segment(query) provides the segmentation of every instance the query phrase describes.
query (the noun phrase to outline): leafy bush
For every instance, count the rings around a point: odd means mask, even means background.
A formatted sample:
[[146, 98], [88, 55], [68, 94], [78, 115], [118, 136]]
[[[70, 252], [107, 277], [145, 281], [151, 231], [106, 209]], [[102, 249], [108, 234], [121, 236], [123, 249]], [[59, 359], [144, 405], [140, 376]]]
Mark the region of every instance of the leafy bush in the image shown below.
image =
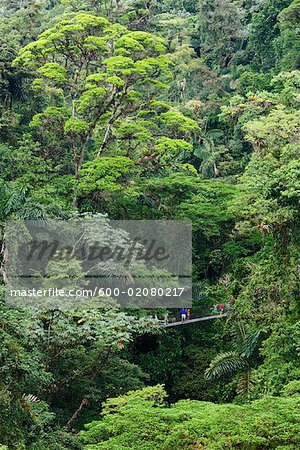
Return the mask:
[[184, 400], [168, 408], [164, 402], [165, 394], [161, 385], [130, 393], [125, 396], [108, 400], [104, 406], [102, 421], [95, 421], [87, 426], [87, 431], [82, 432], [81, 436], [87, 450], [99, 450], [103, 449], [118, 450], [132, 449], [141, 450], [155, 450], [196, 449], [217, 450], [232, 449], [249, 450], [278, 449], [295, 450], [299, 448], [300, 436], [300, 396], [285, 398], [266, 397], [260, 400], [241, 406], [233, 404], [218, 405], [214, 403]]

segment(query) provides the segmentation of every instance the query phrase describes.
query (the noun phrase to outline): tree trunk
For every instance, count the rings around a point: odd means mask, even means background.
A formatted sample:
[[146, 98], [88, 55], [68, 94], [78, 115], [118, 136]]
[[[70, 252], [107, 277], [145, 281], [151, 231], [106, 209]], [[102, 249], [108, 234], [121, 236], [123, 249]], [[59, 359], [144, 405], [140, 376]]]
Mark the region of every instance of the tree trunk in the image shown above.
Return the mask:
[[66, 425], [67, 428], [69, 428], [73, 422], [77, 417], [79, 413], [84, 406], [88, 405], [89, 402], [88, 399], [83, 399], [81, 402], [80, 406], [77, 409], [69, 420]]

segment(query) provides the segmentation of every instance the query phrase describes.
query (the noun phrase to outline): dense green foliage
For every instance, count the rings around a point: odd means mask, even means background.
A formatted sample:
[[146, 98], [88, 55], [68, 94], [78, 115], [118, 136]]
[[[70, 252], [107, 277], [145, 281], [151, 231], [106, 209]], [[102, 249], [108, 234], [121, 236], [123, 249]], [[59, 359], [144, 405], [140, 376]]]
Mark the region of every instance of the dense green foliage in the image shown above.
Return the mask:
[[206, 449], [299, 449], [300, 316], [300, 184], [300, 0], [0, 0], [0, 206], [1, 266], [6, 257], [4, 222], [11, 219], [69, 219], [82, 215], [106, 214], [111, 219], [190, 219], [193, 224], [193, 275], [196, 288], [194, 311], [204, 315], [218, 302], [231, 307], [228, 319], [161, 332], [149, 312], [113, 310], [65, 311], [47, 309], [33, 312], [6, 309], [4, 299], [5, 271], [2, 276], [0, 298], [0, 450], [127, 449], [185, 448]]
[[299, 412], [295, 412], [299, 407], [299, 396], [277, 398], [269, 397], [241, 406], [237, 405], [216, 405], [211, 403], [183, 400], [168, 409], [164, 404], [164, 398], [165, 394], [161, 387], [157, 386], [134, 392], [120, 398], [111, 399], [104, 405], [102, 421], [89, 424], [86, 432], [81, 434], [87, 450], [102, 449], [118, 450], [131, 448], [134, 441], [134, 447], [142, 450], [191, 448], [212, 450], [231, 449], [254, 450], [272, 448], [279, 448], [298, 449], [300, 434], [300, 419]]

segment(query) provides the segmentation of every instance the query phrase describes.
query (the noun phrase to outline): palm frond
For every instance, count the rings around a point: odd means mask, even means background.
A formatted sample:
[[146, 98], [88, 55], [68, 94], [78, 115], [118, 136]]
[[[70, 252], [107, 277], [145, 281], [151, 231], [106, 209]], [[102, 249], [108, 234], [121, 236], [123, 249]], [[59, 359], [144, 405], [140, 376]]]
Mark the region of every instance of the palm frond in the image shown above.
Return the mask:
[[245, 370], [248, 366], [247, 360], [242, 357], [235, 351], [228, 352], [222, 353], [216, 356], [211, 362], [209, 368], [205, 372], [205, 377], [211, 380], [220, 378], [224, 376], [228, 376], [233, 374], [241, 370]]
[[242, 352], [242, 356], [246, 358], [249, 358], [253, 353], [257, 347], [258, 343], [260, 339], [261, 334], [261, 330], [259, 330], [247, 336], [247, 338], [245, 342], [243, 351]]
[[233, 329], [232, 334], [233, 335], [235, 348], [238, 353], [242, 353], [243, 350], [245, 346], [245, 342], [247, 341], [248, 331], [244, 322], [240, 321], [238, 321], [235, 325]]
[[254, 352], [255, 350], [259, 345], [263, 334], [267, 333], [267, 329], [263, 327], [247, 333], [246, 340], [245, 338], [244, 344], [241, 349], [241, 355], [246, 358], [250, 358]]
[[25, 404], [29, 404], [38, 403], [40, 401], [37, 397], [31, 394], [25, 395], [24, 393], [22, 396], [22, 402], [27, 403]]
[[39, 399], [35, 396], [31, 394], [26, 395], [24, 393], [20, 399], [20, 403], [24, 411], [28, 412], [32, 417], [33, 415], [31, 409], [32, 405], [36, 403], [39, 403]]

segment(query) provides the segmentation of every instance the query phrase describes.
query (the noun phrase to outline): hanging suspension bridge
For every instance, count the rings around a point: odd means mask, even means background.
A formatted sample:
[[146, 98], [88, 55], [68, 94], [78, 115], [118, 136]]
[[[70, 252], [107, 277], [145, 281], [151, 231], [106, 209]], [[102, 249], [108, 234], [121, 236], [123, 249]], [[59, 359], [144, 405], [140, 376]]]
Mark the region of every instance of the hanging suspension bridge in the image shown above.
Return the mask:
[[178, 326], [192, 324], [190, 323], [195, 323], [212, 320], [224, 318], [228, 316], [228, 313], [222, 313], [224, 314], [213, 315], [201, 317], [193, 318], [187, 320], [181, 321], [167, 322], [161, 321], [161, 327], [166, 328]]

